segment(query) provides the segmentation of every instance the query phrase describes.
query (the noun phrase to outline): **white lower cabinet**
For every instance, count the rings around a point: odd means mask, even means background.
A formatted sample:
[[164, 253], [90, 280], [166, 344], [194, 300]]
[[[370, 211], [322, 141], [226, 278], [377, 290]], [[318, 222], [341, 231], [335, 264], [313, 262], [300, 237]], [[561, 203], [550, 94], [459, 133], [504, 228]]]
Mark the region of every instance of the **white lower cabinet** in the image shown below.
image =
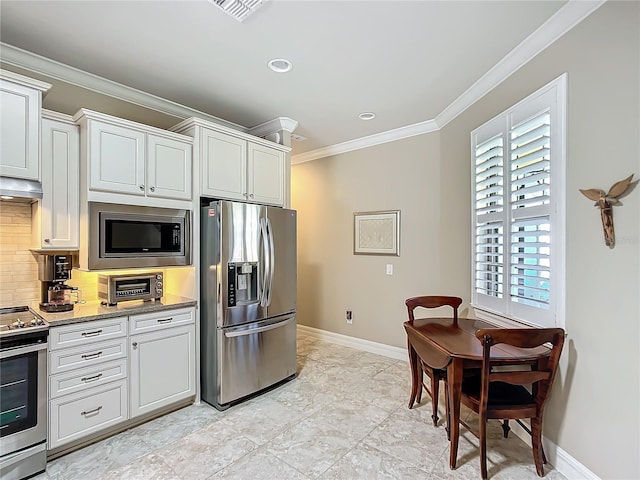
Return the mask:
[[130, 336], [130, 359], [131, 363], [130, 382], [131, 414], [132, 418], [189, 397], [195, 395], [195, 325], [190, 325]]
[[195, 396], [195, 308], [183, 308], [145, 314], [114, 318], [51, 328], [49, 348], [49, 451], [71, 442], [85, 439], [105, 429], [117, 426], [135, 417]]

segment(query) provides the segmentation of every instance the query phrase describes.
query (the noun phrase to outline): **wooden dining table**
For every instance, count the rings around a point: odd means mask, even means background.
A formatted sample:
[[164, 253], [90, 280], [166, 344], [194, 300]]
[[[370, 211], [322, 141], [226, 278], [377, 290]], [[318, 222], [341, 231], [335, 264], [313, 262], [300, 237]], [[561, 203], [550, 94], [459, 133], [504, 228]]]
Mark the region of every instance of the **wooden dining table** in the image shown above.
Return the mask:
[[[412, 387], [409, 408], [413, 405], [422, 379], [419, 359], [432, 368], [446, 370], [447, 374], [449, 415], [448, 421], [450, 441], [450, 468], [455, 470], [459, 436], [460, 400], [465, 369], [479, 368], [482, 364], [483, 350], [481, 342], [475, 335], [476, 331], [483, 328], [499, 328], [489, 323], [476, 319], [459, 318], [456, 325], [449, 316], [448, 318], [432, 318], [416, 319], [413, 324], [405, 321], [404, 326], [407, 333], [409, 357], [412, 376]], [[550, 350], [543, 347], [532, 349], [523, 349], [506, 345], [497, 345], [491, 348], [491, 363], [508, 365], [523, 364], [535, 364], [549, 354]]]

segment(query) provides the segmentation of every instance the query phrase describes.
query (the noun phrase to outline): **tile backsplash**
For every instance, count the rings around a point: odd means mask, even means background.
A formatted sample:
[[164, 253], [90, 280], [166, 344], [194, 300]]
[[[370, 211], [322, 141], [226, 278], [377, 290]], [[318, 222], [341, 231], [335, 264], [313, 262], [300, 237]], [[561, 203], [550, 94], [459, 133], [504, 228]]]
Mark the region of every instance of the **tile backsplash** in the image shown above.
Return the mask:
[[31, 204], [24, 202], [14, 202], [4, 200], [0, 202], [0, 307], [24, 305], [30, 305], [34, 301], [39, 300], [40, 292], [40, 284], [38, 280], [38, 267], [36, 255], [30, 251], [31, 239]]

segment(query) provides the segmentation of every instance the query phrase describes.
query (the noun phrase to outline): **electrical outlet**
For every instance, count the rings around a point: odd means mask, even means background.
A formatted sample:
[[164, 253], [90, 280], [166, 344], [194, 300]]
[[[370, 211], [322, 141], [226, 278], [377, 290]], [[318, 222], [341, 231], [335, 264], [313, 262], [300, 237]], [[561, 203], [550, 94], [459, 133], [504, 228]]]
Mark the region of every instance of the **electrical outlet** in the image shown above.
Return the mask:
[[352, 319], [352, 311], [348, 310], [346, 312], [346, 320], [347, 324], [352, 324], [353, 320]]

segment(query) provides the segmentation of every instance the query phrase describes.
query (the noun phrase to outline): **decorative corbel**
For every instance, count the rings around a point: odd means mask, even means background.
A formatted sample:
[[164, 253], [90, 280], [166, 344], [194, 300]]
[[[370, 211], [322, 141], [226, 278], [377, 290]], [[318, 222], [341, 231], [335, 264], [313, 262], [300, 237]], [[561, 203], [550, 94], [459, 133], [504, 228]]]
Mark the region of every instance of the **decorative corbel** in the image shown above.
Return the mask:
[[609, 248], [615, 247], [615, 237], [612, 206], [618, 206], [623, 204], [618, 200], [632, 192], [640, 180], [632, 181], [633, 174], [626, 178], [613, 184], [607, 193], [599, 189], [579, 189], [581, 193], [591, 200], [595, 201], [595, 206], [599, 208], [600, 210], [604, 233], [605, 243]]

